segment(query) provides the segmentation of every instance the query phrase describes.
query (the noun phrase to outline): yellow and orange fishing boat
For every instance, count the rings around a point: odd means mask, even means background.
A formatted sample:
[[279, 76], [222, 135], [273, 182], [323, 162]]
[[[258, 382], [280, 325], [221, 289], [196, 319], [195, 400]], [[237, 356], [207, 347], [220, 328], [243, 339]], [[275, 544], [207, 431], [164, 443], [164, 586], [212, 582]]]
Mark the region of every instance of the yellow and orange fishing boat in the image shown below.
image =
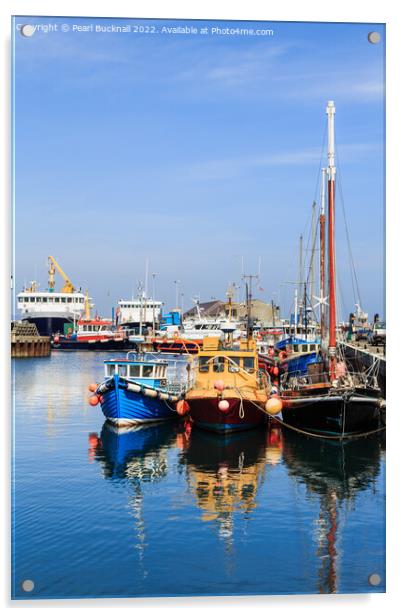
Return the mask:
[[191, 417], [195, 425], [218, 432], [226, 432], [252, 428], [264, 422], [266, 417], [264, 409], [268, 396], [268, 384], [266, 375], [258, 368], [258, 354], [256, 344], [253, 339], [243, 340], [235, 347], [230, 339], [226, 344], [217, 337], [204, 339], [203, 349], [198, 352], [198, 365], [195, 369], [195, 381], [194, 386], [186, 395]]

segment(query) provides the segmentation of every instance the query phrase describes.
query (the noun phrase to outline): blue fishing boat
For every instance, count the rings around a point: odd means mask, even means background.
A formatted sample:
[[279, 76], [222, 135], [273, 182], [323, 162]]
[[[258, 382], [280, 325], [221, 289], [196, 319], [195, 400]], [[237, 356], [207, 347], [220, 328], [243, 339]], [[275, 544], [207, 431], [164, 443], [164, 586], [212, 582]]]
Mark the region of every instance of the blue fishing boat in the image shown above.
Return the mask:
[[105, 360], [105, 380], [97, 386], [94, 393], [95, 402], [100, 402], [102, 410], [107, 420], [117, 426], [122, 426], [167, 420], [178, 416], [176, 409], [176, 403], [183, 398], [187, 391], [192, 387], [194, 379], [193, 365], [195, 360], [191, 356], [128, 352], [125, 358], [112, 359]]
[[278, 342], [275, 346], [276, 350], [279, 352], [279, 356], [282, 361], [281, 372], [288, 372], [286, 373], [300, 376], [308, 373], [308, 365], [322, 361], [321, 348], [320, 341], [316, 339], [312, 340], [292, 336]]

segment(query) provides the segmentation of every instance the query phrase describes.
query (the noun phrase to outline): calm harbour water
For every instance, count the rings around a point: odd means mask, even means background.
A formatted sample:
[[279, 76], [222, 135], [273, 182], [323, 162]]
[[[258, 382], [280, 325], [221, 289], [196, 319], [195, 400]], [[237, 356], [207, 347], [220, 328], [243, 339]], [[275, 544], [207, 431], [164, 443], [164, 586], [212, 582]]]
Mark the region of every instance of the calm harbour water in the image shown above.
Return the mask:
[[[383, 436], [350, 442], [342, 445], [275, 429], [254, 431], [226, 437], [196, 430], [187, 435], [180, 423], [172, 422], [144, 427], [118, 434], [106, 425], [100, 407], [91, 408], [87, 402], [87, 384], [102, 379], [104, 353], [56, 353], [51, 358], [15, 360], [13, 539], [13, 598], [125, 597], [130, 596], [385, 592], [385, 444]], [[25, 593], [21, 585], [25, 579], [34, 581], [34, 590]], [[370, 587], [369, 575], [380, 574], [381, 584]]]

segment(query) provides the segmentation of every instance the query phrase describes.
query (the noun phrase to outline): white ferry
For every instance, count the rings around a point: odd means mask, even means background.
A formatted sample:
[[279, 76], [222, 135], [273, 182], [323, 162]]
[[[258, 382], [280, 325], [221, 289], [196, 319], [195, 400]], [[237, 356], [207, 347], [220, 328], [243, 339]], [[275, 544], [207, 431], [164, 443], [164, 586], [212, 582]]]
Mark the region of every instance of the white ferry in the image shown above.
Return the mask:
[[[85, 312], [85, 296], [81, 291], [77, 291], [71, 282], [53, 257], [48, 257], [49, 267], [48, 288], [44, 291], [39, 291], [39, 284], [35, 281], [31, 282], [30, 286], [23, 289], [17, 296], [17, 307], [21, 319], [35, 324], [40, 335], [51, 335], [57, 333], [66, 333], [65, 324], [72, 324], [72, 329], [75, 329], [75, 324]], [[55, 278], [56, 269], [65, 281], [60, 293], [55, 291]]]
[[85, 295], [80, 292], [68, 293], [44, 291], [38, 292], [36, 282], [17, 295], [17, 307], [20, 313], [21, 319], [36, 324], [38, 330], [40, 335], [50, 335], [59, 332], [64, 334], [65, 328], [65, 324], [72, 324], [72, 328], [83, 314], [85, 307]]

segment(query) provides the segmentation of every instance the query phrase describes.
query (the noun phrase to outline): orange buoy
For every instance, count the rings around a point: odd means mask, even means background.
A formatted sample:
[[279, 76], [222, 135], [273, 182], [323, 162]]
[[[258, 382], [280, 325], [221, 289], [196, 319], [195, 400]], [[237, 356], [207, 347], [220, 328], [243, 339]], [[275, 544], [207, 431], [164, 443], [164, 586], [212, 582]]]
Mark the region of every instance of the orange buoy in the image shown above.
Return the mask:
[[269, 415], [276, 415], [280, 413], [283, 407], [281, 398], [275, 397], [274, 398], [270, 398], [267, 402], [265, 406], [265, 409]]
[[273, 369], [273, 374], [276, 376], [278, 376], [279, 372], [279, 370], [277, 366], [276, 365]]
[[98, 386], [96, 383], [92, 383], [88, 385], [88, 390], [91, 392], [95, 392]]
[[176, 410], [178, 414], [182, 416], [189, 412], [190, 408], [190, 407], [187, 401], [185, 400], [179, 400], [176, 404]]
[[97, 433], [90, 433], [88, 437], [88, 442], [91, 447], [95, 447], [99, 445], [100, 440]]
[[96, 406], [99, 402], [99, 398], [96, 394], [95, 396], [91, 396], [89, 399], [89, 404], [92, 406]]
[[230, 405], [228, 401], [226, 400], [220, 400], [218, 404], [218, 407], [220, 411], [225, 413], [226, 412], [229, 410]]
[[218, 380], [214, 382], [214, 388], [218, 391], [222, 392], [225, 388], [225, 384], [223, 380]]

